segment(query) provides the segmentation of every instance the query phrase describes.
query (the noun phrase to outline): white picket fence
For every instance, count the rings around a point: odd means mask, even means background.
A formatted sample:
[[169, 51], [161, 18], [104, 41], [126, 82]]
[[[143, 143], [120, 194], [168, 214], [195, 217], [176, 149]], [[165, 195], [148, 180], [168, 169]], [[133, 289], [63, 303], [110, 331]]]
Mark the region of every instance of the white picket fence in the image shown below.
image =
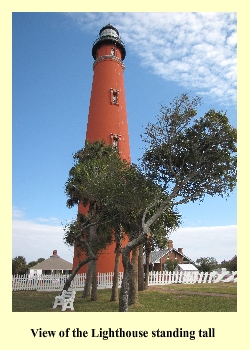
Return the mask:
[[[45, 291], [62, 290], [67, 279], [70, 275], [54, 274], [52, 275], [41, 275], [33, 277], [26, 275], [21, 276], [21, 275], [12, 276], [12, 291], [23, 290], [32, 290]], [[114, 273], [98, 273], [97, 278], [97, 285], [98, 289], [112, 288], [113, 280]], [[83, 290], [85, 283], [86, 273], [76, 275], [71, 283], [71, 287], [75, 290]], [[118, 281], [118, 287], [120, 288], [123, 275], [120, 271]]]
[[[162, 272], [150, 272], [148, 280], [148, 285], [162, 285], [176, 283], [184, 283], [188, 284], [199, 283], [207, 283], [230, 282], [237, 282], [237, 272], [228, 272], [228, 271], [221, 273], [213, 272], [209, 273], [187, 272], [171, 272], [166, 271]], [[31, 277], [28, 275], [20, 275], [12, 276], [12, 291], [23, 290], [53, 291], [62, 290], [65, 283], [69, 275], [52, 274], [54, 275], [40, 275], [35, 277]], [[97, 278], [97, 283], [98, 289], [112, 288], [113, 279], [114, 273], [98, 273]], [[83, 290], [86, 277], [86, 273], [81, 274], [77, 274], [71, 283], [71, 287], [75, 290]], [[118, 286], [120, 288], [123, 276], [123, 273], [120, 272]]]
[[180, 271], [174, 272], [165, 271], [163, 272], [152, 272], [149, 274], [148, 285], [162, 285], [176, 283], [192, 284], [197, 283], [207, 283], [230, 282], [237, 282], [237, 272], [232, 272], [226, 271], [222, 273], [219, 273], [215, 271], [210, 273], [206, 272], [190, 272], [186, 271], [184, 272]]

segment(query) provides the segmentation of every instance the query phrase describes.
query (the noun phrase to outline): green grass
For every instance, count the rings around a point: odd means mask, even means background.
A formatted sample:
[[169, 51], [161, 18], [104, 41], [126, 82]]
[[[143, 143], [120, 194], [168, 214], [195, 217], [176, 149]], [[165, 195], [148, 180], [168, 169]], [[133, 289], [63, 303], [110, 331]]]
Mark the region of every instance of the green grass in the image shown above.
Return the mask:
[[237, 294], [237, 283], [212, 283], [210, 284], [207, 283], [203, 284], [172, 284], [163, 286], [164, 290], [184, 291], [208, 293], [228, 294], [235, 295]]
[[[236, 296], [237, 290], [237, 283], [219, 284], [171, 285], [163, 286], [157, 290], [147, 290], [139, 293], [139, 300], [138, 304], [129, 306], [129, 312], [237, 312], [237, 300]], [[12, 293], [12, 308], [13, 312], [61, 312], [61, 306], [54, 309], [51, 308], [55, 296], [60, 294], [57, 292], [18, 291]], [[111, 290], [108, 289], [104, 290], [98, 290], [98, 301], [92, 302], [88, 299], [81, 298], [81, 292], [77, 292], [74, 304], [75, 312], [118, 312], [118, 302], [109, 302]], [[184, 292], [209, 293], [211, 295], [189, 294]], [[225, 296], [215, 296], [211, 293], [219, 293]], [[224, 294], [235, 295], [235, 297], [229, 297]]]

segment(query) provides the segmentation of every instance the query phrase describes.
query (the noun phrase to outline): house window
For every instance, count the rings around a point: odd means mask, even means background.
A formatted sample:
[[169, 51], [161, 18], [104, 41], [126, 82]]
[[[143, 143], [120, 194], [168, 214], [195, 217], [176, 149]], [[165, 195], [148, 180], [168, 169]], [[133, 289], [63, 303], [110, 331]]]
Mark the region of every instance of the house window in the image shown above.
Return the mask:
[[120, 91], [112, 88], [110, 89], [111, 93], [111, 104], [119, 105], [118, 98], [119, 92]]
[[112, 144], [114, 148], [118, 150], [118, 141], [121, 140], [121, 135], [111, 133]]

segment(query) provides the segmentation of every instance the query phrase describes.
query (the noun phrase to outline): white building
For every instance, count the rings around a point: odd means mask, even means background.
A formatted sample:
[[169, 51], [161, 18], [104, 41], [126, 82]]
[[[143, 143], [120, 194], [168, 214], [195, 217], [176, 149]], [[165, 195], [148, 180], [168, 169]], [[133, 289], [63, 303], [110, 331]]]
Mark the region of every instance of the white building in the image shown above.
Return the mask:
[[57, 255], [57, 250], [54, 250], [52, 256], [51, 256], [47, 259], [29, 269], [29, 273], [30, 277], [37, 276], [44, 274], [50, 275], [51, 274], [69, 274], [72, 272], [72, 268], [73, 264], [61, 258]]
[[199, 272], [197, 268], [192, 264], [178, 264], [176, 268], [175, 267], [175, 271], [190, 272], [197, 272], [197, 273]]

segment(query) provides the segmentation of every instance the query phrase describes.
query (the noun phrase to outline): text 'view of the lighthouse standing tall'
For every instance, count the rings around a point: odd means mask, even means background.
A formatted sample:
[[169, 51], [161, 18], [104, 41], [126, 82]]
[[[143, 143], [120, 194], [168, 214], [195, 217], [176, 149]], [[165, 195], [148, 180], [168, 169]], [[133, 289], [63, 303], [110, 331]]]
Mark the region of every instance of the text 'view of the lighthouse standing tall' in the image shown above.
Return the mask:
[[[123, 61], [126, 55], [125, 46], [120, 37], [117, 29], [109, 23], [100, 30], [99, 35], [92, 48], [92, 55], [94, 59], [93, 68], [94, 71], [90, 103], [86, 136], [86, 141], [90, 142], [103, 140], [107, 144], [112, 144], [118, 151], [121, 158], [130, 162], [130, 152], [128, 128], [125, 93], [124, 80], [124, 66]], [[97, 272], [112, 272], [114, 267], [115, 255], [115, 243], [110, 245], [98, 256], [97, 267]], [[85, 255], [75, 251], [73, 262], [73, 270], [78, 263]], [[86, 213], [86, 208], [79, 204], [78, 213]], [[79, 273], [86, 272], [86, 265], [79, 270]], [[123, 266], [120, 262], [120, 272]]]

